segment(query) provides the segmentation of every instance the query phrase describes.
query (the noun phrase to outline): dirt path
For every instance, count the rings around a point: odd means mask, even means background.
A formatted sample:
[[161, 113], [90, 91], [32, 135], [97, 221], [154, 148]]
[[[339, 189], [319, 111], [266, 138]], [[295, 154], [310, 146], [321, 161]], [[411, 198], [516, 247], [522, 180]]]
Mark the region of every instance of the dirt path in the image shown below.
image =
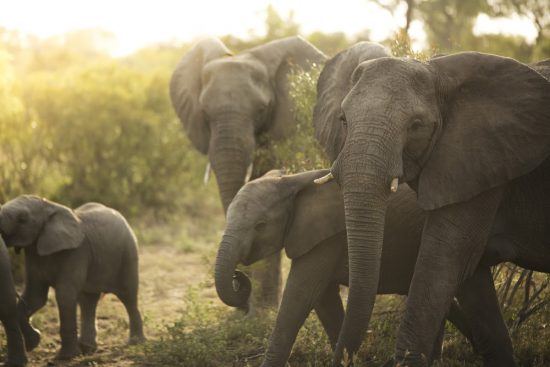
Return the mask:
[[[208, 281], [208, 256], [195, 253], [189, 253], [169, 247], [161, 246], [145, 246], [140, 249], [141, 254], [140, 263], [140, 308], [144, 318], [145, 332], [148, 338], [159, 338], [165, 329], [165, 325], [176, 319], [183, 310], [183, 300], [189, 287]], [[128, 348], [126, 344], [128, 333], [126, 313], [123, 306], [114, 295], [106, 295], [101, 301], [98, 307], [98, 350], [93, 355], [82, 357], [74, 361], [62, 363], [55, 362], [55, 366], [132, 366], [137, 365], [127, 357]], [[43, 339], [39, 347], [29, 354], [30, 366], [52, 366], [51, 361], [60, 345], [59, 340], [57, 310], [52, 290], [47, 305], [33, 317], [33, 324], [41, 330]], [[209, 286], [204, 292], [206, 297], [215, 299], [215, 291]]]

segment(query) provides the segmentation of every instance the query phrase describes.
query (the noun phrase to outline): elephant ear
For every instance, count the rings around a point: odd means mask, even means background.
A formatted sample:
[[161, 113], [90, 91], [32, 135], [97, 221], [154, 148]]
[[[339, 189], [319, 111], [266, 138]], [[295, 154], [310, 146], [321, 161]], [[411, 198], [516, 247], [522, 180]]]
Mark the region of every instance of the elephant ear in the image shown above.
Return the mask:
[[361, 42], [339, 53], [327, 62], [320, 75], [317, 85], [317, 100], [314, 108], [313, 117], [313, 123], [315, 131], [315, 135], [331, 161], [335, 161], [344, 143], [346, 137], [346, 133], [342, 125], [341, 119], [342, 115], [341, 108], [342, 101], [352, 88], [353, 84], [351, 78], [352, 74], [359, 64], [365, 61], [378, 58], [391, 56], [390, 52], [385, 48], [379, 44], [368, 42]]
[[419, 203], [425, 209], [431, 210], [447, 205], [468, 200], [486, 190], [506, 183], [533, 170], [550, 155], [550, 82], [533, 69], [526, 65], [509, 58], [471, 52], [466, 52], [431, 60], [429, 64], [437, 74], [442, 122], [441, 133], [420, 174], [418, 188]]
[[326, 56], [314, 46], [303, 38], [298, 36], [294, 36], [270, 42], [266, 44], [250, 49], [248, 52], [261, 62], [266, 67], [275, 92], [276, 103], [269, 131], [272, 137], [276, 139], [285, 137], [289, 129], [293, 128], [295, 119], [293, 110], [294, 108], [289, 92], [289, 82], [288, 78], [291, 70], [297, 68], [306, 71], [310, 70], [313, 64], [320, 65], [326, 60]]
[[210, 61], [226, 55], [231, 55], [231, 53], [223, 43], [218, 39], [214, 38], [207, 38], [199, 42], [181, 59], [172, 75], [170, 83], [170, 95], [172, 103], [177, 115], [182, 123], [187, 134], [193, 145], [203, 154], [207, 154], [209, 142], [210, 133], [199, 104], [199, 98], [202, 87], [201, 75], [203, 66]]
[[37, 241], [37, 251], [40, 256], [46, 256], [64, 250], [79, 248], [85, 238], [80, 219], [75, 214], [72, 210], [65, 206], [50, 202], [46, 202], [48, 206], [49, 216]]
[[287, 256], [292, 259], [297, 258], [307, 253], [323, 241], [345, 231], [345, 219], [343, 199], [341, 191], [335, 180], [322, 185], [315, 184], [312, 180], [325, 176], [330, 170], [317, 170], [284, 177], [287, 181], [291, 179], [298, 189], [295, 197], [292, 216], [288, 224], [284, 240], [284, 245]]
[[531, 64], [532, 67], [541, 74], [547, 79], [550, 80], [550, 59], [547, 59]]

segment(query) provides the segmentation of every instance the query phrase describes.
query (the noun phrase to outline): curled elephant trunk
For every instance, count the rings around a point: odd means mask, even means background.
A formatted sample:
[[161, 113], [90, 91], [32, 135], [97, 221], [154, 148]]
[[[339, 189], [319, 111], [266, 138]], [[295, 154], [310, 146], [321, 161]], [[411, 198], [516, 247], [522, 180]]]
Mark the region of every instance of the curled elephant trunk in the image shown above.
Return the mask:
[[[348, 150], [340, 163], [336, 164], [338, 177], [343, 190], [348, 242], [349, 270], [349, 293], [346, 314], [335, 353], [335, 364], [339, 365], [343, 361], [347, 364], [358, 351], [369, 324], [378, 288], [380, 265], [384, 231], [385, 216], [390, 189], [391, 178], [387, 178], [387, 170], [380, 158], [385, 156], [385, 152], [358, 152], [366, 144], [359, 144]], [[384, 146], [370, 142], [369, 146]]]
[[251, 292], [251, 282], [245, 274], [236, 270], [239, 259], [238, 249], [225, 234], [218, 251], [215, 267], [215, 285], [218, 296], [223, 302], [229, 306], [247, 310], [249, 297]]

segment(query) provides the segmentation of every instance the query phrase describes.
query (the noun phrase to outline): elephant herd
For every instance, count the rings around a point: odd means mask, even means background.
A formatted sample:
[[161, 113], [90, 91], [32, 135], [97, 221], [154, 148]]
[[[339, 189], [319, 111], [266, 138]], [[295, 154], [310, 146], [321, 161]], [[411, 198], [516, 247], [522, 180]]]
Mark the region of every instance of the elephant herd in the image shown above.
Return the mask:
[[[453, 323], [474, 347], [486, 366], [516, 366], [512, 343], [498, 305], [490, 267], [508, 261], [528, 269], [550, 273], [550, 61], [527, 65], [507, 57], [465, 51], [424, 61], [394, 57], [381, 44], [359, 42], [329, 59], [301, 37], [289, 37], [234, 54], [218, 39], [203, 39], [188, 51], [175, 68], [169, 87], [173, 106], [193, 147], [207, 156], [215, 175], [227, 221], [216, 258], [214, 277], [218, 297], [227, 305], [249, 311], [278, 304], [281, 286], [280, 254], [283, 249], [292, 263], [262, 366], [286, 366], [298, 331], [314, 309], [332, 345], [335, 365], [352, 365], [367, 330], [377, 294], [407, 294], [406, 309], [397, 333], [394, 357], [385, 366], [427, 366], [440, 357], [445, 319]], [[35, 196], [24, 195], [7, 202], [0, 210], [0, 232], [7, 245], [26, 252], [26, 280], [24, 294], [18, 299], [12, 283], [6, 247], [0, 244], [0, 315], [8, 340], [7, 366], [25, 366], [25, 351], [37, 346], [41, 336], [29, 323], [30, 316], [44, 305], [49, 286], [55, 288], [60, 317], [61, 349], [56, 357], [63, 360], [96, 349], [95, 309], [101, 293], [114, 293], [125, 305], [130, 321], [130, 343], [145, 341], [137, 302], [138, 282], [138, 254], [135, 236], [125, 219], [117, 211], [92, 202], [74, 210]], [[289, 93], [289, 73], [296, 68], [307, 71], [314, 65], [322, 65], [313, 117], [315, 135], [333, 166], [289, 175], [255, 160], [254, 152], [268, 141], [284, 140], [295, 132], [293, 103]], [[239, 266], [265, 262], [250, 274], [260, 287], [252, 293], [252, 283]], [[345, 309], [340, 294], [340, 285], [350, 286]], [[76, 304], [81, 308], [80, 338], [76, 326]]]

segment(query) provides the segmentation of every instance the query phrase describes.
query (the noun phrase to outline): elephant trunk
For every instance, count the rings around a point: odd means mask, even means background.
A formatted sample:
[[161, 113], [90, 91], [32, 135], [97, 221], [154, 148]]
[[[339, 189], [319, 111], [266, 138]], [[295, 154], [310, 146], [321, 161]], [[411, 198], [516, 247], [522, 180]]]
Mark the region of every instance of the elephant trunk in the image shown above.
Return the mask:
[[344, 147], [340, 158], [334, 166], [340, 171], [334, 173], [339, 178], [343, 191], [348, 241], [349, 271], [349, 294], [346, 314], [335, 353], [335, 361], [337, 365], [343, 360], [350, 361], [359, 348], [368, 327], [378, 289], [379, 274], [384, 233], [384, 224], [391, 179], [387, 177], [388, 170], [385, 161], [388, 152], [384, 151], [382, 139], [370, 139], [361, 141], [351, 141], [348, 147]]
[[229, 306], [247, 310], [248, 301], [251, 291], [251, 283], [247, 276], [243, 273], [235, 269], [239, 261], [239, 249], [236, 243], [236, 237], [230, 235], [226, 233], [224, 235], [218, 251], [215, 266], [215, 285], [218, 296], [223, 302]]
[[246, 120], [240, 116], [232, 116], [229, 114], [224, 120], [213, 124], [213, 129], [208, 156], [217, 179], [218, 187], [225, 213], [235, 195], [244, 184], [247, 176], [247, 169], [251, 164], [253, 156], [255, 144], [253, 126], [252, 122], [246, 124]]

